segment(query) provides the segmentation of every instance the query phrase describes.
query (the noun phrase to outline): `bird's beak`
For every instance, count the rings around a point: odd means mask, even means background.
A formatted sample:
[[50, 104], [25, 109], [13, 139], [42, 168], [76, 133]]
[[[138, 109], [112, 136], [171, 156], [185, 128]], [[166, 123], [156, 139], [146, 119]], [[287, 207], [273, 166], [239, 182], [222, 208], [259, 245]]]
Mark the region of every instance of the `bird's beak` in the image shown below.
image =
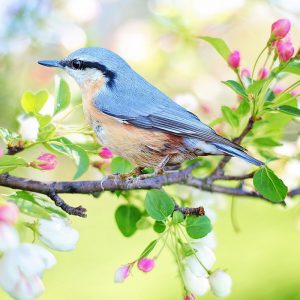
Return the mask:
[[60, 60], [41, 60], [43, 61], [38, 61], [38, 64], [48, 67], [55, 67], [62, 68], [64, 67]]

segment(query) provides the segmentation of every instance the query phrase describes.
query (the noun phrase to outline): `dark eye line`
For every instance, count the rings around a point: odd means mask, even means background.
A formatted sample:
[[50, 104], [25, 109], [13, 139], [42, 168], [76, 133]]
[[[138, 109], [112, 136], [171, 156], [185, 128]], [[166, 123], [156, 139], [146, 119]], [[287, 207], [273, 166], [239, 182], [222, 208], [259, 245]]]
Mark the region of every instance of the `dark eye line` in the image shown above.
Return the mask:
[[[115, 80], [117, 76], [115, 72], [110, 70], [104, 65], [97, 62], [84, 61], [75, 59], [70, 61], [65, 61], [64, 64], [70, 68], [77, 70], [80, 69], [80, 70], [84, 70], [88, 68], [93, 68], [101, 71], [104, 76], [108, 79], [107, 85], [111, 88], [113, 88], [115, 85]], [[74, 68], [74, 62], [78, 62], [79, 64], [79, 68]]]

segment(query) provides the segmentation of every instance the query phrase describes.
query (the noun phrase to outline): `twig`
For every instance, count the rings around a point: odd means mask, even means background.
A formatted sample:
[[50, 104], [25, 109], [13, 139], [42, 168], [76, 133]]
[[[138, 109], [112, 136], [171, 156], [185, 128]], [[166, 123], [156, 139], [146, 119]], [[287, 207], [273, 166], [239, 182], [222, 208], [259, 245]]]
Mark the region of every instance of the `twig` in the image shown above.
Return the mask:
[[251, 173], [243, 175], [235, 175], [237, 176], [233, 175], [234, 176], [228, 175], [215, 175], [211, 177], [211, 181], [222, 180], [228, 180], [226, 181], [235, 180], [243, 180], [253, 178], [255, 172], [251, 172]]
[[[248, 133], [252, 130], [254, 122], [255, 121], [253, 116], [251, 116], [248, 121], [248, 122], [246, 126], [240, 135], [231, 141], [237, 144], [240, 144], [241, 142]], [[223, 158], [219, 163], [216, 168], [212, 173], [211, 176], [218, 175], [216, 176], [223, 175], [224, 173], [224, 168], [228, 162], [229, 162], [232, 157], [227, 155], [223, 157]]]
[[180, 211], [183, 215], [188, 216], [188, 215], [203, 216], [205, 215], [205, 212], [203, 207], [183, 207], [176, 204], [175, 207], [174, 211]]
[[51, 191], [48, 195], [50, 199], [51, 199], [54, 201], [55, 205], [59, 207], [66, 212], [71, 215], [74, 215], [82, 217], [86, 217], [86, 210], [85, 208], [81, 206], [75, 207], [69, 206], [55, 191]]
[[299, 187], [297, 188], [296, 188], [292, 190], [288, 193], [288, 196], [293, 197], [299, 195], [300, 195], [300, 187]]

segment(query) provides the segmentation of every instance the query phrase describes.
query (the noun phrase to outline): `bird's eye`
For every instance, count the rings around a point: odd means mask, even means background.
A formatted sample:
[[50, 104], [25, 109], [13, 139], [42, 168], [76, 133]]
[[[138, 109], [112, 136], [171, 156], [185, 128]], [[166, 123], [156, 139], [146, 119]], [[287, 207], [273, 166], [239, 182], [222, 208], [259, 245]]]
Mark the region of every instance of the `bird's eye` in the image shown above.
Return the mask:
[[75, 60], [71, 61], [71, 66], [72, 68], [77, 70], [82, 68], [82, 61], [78, 60]]

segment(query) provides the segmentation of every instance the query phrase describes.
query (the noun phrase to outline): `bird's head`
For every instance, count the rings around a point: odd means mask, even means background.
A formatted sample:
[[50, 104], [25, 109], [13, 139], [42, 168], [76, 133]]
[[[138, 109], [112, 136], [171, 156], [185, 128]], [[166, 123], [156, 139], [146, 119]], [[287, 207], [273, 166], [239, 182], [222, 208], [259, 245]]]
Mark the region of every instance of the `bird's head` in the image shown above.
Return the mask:
[[64, 59], [60, 60], [46, 60], [38, 61], [39, 64], [49, 67], [57, 67], [66, 70], [68, 74], [74, 78], [81, 88], [86, 87], [97, 82], [102, 82], [102, 86], [105, 86], [111, 89], [115, 86], [117, 78], [127, 73], [130, 68], [126, 62], [119, 56], [113, 52], [104, 48], [92, 47], [88, 47], [77, 50]]

